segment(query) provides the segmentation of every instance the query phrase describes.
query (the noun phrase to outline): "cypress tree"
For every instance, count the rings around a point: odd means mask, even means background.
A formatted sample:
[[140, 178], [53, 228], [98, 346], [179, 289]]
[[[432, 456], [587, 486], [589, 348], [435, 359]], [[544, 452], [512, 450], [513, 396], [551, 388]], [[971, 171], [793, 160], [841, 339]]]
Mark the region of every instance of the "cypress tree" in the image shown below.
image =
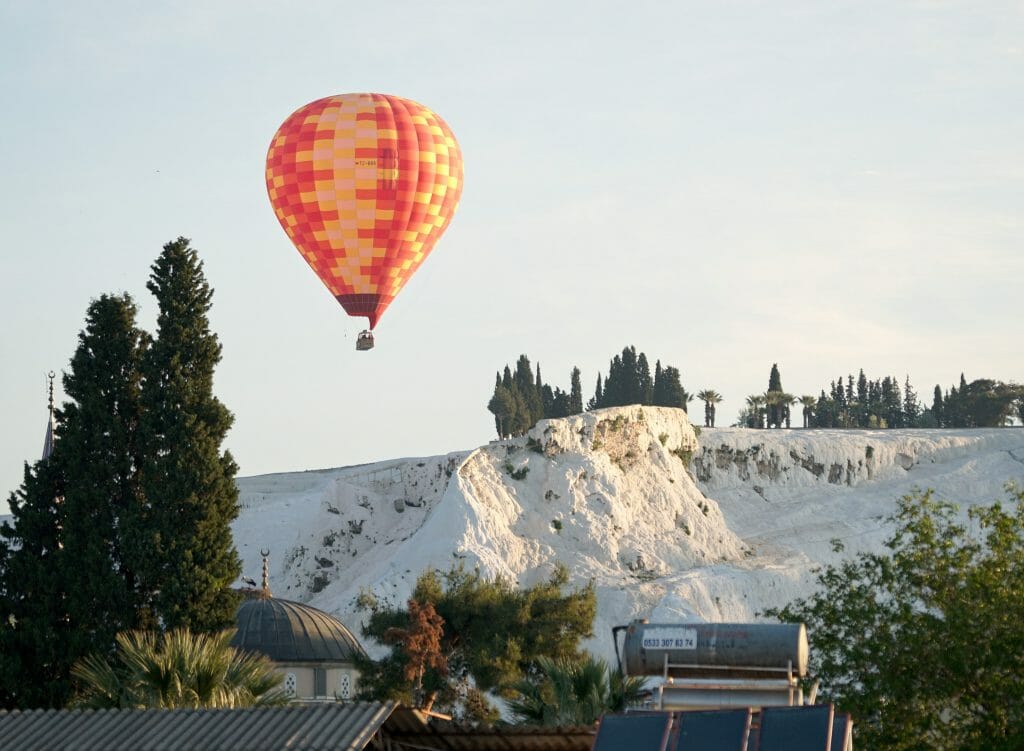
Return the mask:
[[529, 359], [523, 353], [518, 359], [513, 378], [515, 389], [522, 399], [525, 409], [524, 417], [528, 424], [521, 430], [524, 432], [534, 425], [538, 421], [544, 417], [543, 404], [535, 382]]
[[4, 703], [26, 707], [61, 706], [71, 695], [70, 668], [75, 661], [89, 654], [111, 652], [117, 632], [149, 625], [139, 612], [141, 599], [136, 575], [141, 501], [136, 443], [139, 414], [139, 367], [146, 337], [135, 327], [135, 307], [129, 296], [103, 296], [90, 304], [70, 370], [63, 381], [68, 400], [57, 413], [56, 440], [52, 454], [27, 470], [22, 488], [10, 500], [15, 523], [0, 532], [0, 620], [7, 628], [0, 627], [0, 690]]
[[652, 398], [651, 403], [656, 406], [662, 404], [665, 400], [663, 375], [660, 360], [656, 360], [652, 386]]
[[913, 389], [909, 377], [908, 373], [905, 379], [903, 399], [903, 411], [905, 423], [908, 427], [914, 427], [921, 412], [916, 393]]
[[550, 386], [545, 385], [546, 392], [549, 392], [551, 396], [551, 417], [558, 418], [568, 417], [571, 414], [569, 405], [570, 399], [570, 395], [561, 389], [557, 387], [552, 392]]
[[596, 383], [595, 391], [594, 395], [588, 403], [588, 409], [597, 409], [604, 406], [603, 401], [602, 377], [600, 373], [598, 373]]
[[768, 427], [780, 427], [783, 422], [785, 414], [781, 397], [784, 393], [781, 381], [781, 376], [777, 364], [773, 363], [770, 373], [768, 390], [766, 394], [767, 416], [767, 421]]
[[143, 526], [144, 502], [139, 473], [141, 461], [139, 443], [141, 362], [149, 338], [135, 326], [136, 307], [129, 296], [115, 297], [104, 295], [89, 306], [87, 324], [62, 384], [69, 399], [59, 414], [55, 452], [67, 477], [64, 499], [67, 532], [63, 551], [69, 566], [66, 576], [72, 652], [79, 656], [114, 650], [117, 632], [155, 626], [138, 573], [149, 553]]
[[568, 411], [569, 415], [581, 414], [583, 411], [582, 388], [581, 383], [581, 373], [578, 367], [574, 367], [571, 374], [571, 383], [569, 396]]
[[936, 422], [939, 427], [947, 427], [945, 420], [944, 407], [942, 393], [940, 386], [936, 384], [933, 394], [933, 401], [931, 410]]
[[152, 538], [145, 573], [148, 590], [155, 593], [152, 605], [165, 628], [186, 627], [198, 632], [216, 630], [233, 625], [238, 598], [228, 587], [240, 575], [241, 563], [232, 541], [230, 523], [237, 515], [236, 465], [229, 452], [221, 452], [220, 447], [234, 417], [213, 394], [213, 370], [221, 358], [221, 347], [207, 320], [213, 293], [205, 278], [202, 263], [186, 238], [168, 243], [154, 265], [147, 287], [157, 299], [159, 310], [156, 336], [143, 361], [141, 436], [145, 459], [142, 475]]
[[600, 406], [607, 407], [622, 406], [625, 402], [625, 379], [624, 370], [621, 357], [616, 354], [611, 361], [609, 367], [608, 375], [605, 380], [604, 385], [603, 399]]
[[944, 407], [945, 427], [956, 428], [964, 427], [964, 425], [961, 394], [954, 385], [946, 393], [943, 401]]
[[620, 406], [642, 403], [641, 383], [638, 368], [638, 359], [635, 347], [631, 345], [623, 349], [621, 373], [622, 378], [621, 389]]
[[641, 352], [638, 357], [637, 362], [637, 378], [638, 382], [640, 403], [646, 405], [652, 404], [653, 398], [653, 381], [648, 361], [645, 354]]
[[515, 417], [516, 405], [513, 393], [503, 385], [499, 376], [492, 397], [487, 406], [495, 418], [495, 425], [498, 437], [504, 439], [512, 434], [512, 427]]
[[564, 411], [559, 413], [560, 408], [556, 406], [556, 395], [560, 393], [560, 389], [553, 389], [549, 384], [544, 384], [541, 389], [541, 400], [544, 418], [556, 418], [566, 416]]
[[539, 361], [536, 366], [536, 370], [535, 387], [541, 406], [540, 414], [542, 418], [552, 417], [551, 411], [553, 404], [553, 391], [549, 386], [545, 393], [545, 385], [542, 379]]
[[663, 390], [662, 394], [664, 402], [654, 406], [663, 406], [680, 408], [687, 412], [688, 409], [688, 402], [691, 397], [682, 385], [680, 373], [678, 369], [672, 366], [666, 366], [662, 371]]

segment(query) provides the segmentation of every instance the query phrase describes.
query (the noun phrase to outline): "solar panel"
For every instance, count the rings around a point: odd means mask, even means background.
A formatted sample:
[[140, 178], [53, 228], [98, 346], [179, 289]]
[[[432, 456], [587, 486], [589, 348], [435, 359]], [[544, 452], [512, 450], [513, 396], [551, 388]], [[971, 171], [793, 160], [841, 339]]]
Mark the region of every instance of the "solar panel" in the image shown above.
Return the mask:
[[679, 716], [679, 731], [674, 751], [746, 751], [751, 719], [750, 709], [735, 709], [733, 710], [720, 710], [683, 712]]
[[834, 710], [831, 704], [799, 707], [768, 707], [763, 709], [761, 714], [758, 751], [830, 751]]
[[672, 718], [670, 714], [640, 714], [606, 715], [601, 719], [592, 751], [664, 751], [668, 739]]

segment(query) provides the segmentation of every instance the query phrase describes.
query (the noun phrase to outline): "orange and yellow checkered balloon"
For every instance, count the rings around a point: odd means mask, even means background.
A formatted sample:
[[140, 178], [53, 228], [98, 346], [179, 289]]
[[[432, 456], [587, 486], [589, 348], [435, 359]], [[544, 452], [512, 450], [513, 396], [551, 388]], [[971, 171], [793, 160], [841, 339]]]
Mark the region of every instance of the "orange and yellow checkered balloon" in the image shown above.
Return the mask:
[[361, 93], [326, 97], [301, 107], [282, 124], [272, 140], [266, 160], [266, 184], [273, 209], [292, 242], [349, 315], [369, 317], [370, 329], [431, 251], [452, 218], [462, 190], [463, 172], [460, 148], [447, 124], [432, 111], [410, 100], [383, 94]]

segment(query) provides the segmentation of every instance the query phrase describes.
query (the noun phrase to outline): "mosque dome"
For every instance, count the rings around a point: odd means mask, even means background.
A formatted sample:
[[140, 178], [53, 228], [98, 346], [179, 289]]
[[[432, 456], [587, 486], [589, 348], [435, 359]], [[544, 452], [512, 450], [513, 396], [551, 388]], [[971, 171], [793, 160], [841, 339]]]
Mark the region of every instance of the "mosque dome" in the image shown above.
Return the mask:
[[261, 653], [276, 663], [331, 662], [352, 662], [355, 654], [365, 655], [363, 648], [352, 634], [339, 620], [320, 610], [300, 603], [266, 596], [243, 600], [236, 617], [237, 632], [231, 643], [236, 649]]

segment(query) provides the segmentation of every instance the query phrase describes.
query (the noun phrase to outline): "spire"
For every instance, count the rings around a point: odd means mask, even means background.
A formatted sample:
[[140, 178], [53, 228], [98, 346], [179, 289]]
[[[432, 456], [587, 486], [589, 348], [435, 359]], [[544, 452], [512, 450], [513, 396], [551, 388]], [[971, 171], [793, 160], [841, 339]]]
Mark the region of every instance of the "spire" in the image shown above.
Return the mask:
[[260, 599], [270, 599], [272, 596], [269, 586], [269, 568], [268, 559], [270, 550], [261, 550], [261, 554], [263, 562], [262, 569], [262, 583], [260, 595]]
[[55, 429], [54, 406], [54, 385], [55, 373], [51, 371], [47, 374], [49, 395], [48, 408], [48, 419], [42, 455], [42, 459], [46, 459], [52, 454], [54, 446], [54, 433]]

